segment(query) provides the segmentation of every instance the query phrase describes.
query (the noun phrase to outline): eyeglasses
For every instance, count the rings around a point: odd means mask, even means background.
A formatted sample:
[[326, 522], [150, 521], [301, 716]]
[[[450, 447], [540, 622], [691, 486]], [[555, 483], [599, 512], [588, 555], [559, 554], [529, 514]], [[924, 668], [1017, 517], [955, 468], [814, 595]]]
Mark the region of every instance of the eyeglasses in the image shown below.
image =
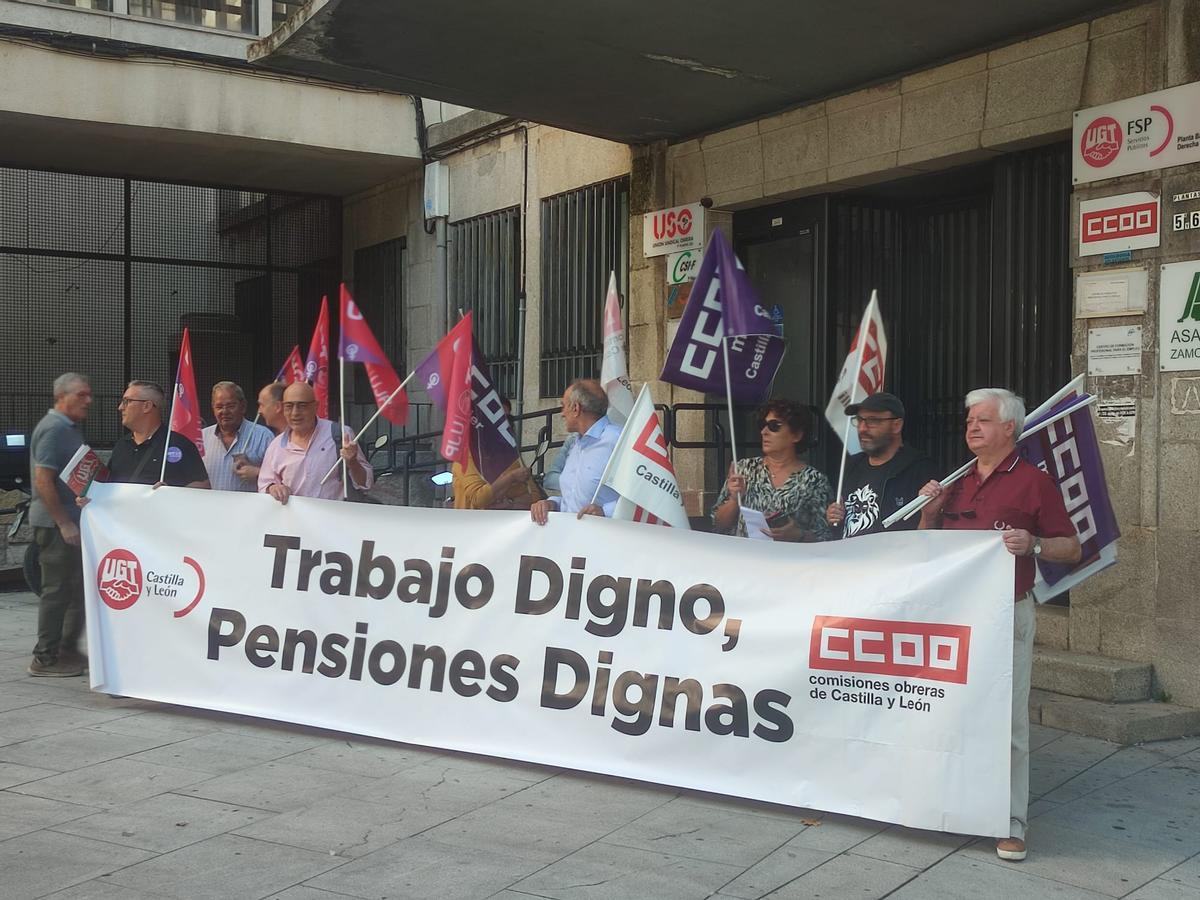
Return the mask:
[[290, 401], [282, 403], [283, 410], [286, 412], [290, 411], [299, 410], [315, 405], [316, 401]]
[[154, 403], [154, 400], [143, 398], [136, 398], [122, 397], [118, 404], [119, 409], [127, 406], [131, 403], [139, 402], [146, 403]]
[[851, 424], [856, 427], [863, 425], [869, 428], [875, 427], [884, 422], [896, 420], [900, 417], [865, 417], [856, 415], [851, 417]]
[[773, 433], [778, 433], [785, 427], [785, 423], [781, 420], [777, 419], [764, 419], [759, 422], [760, 431], [764, 428]]

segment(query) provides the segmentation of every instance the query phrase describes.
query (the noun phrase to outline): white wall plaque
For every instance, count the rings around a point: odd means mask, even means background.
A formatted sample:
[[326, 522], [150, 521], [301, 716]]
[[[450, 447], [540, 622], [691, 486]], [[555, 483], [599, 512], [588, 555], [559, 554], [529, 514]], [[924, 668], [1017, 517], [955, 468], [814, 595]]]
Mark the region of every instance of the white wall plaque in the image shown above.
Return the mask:
[[1088, 376], [1138, 375], [1141, 370], [1142, 326], [1119, 326], [1088, 329]]
[[1107, 270], [1083, 273], [1076, 277], [1076, 318], [1084, 318], [1130, 315], [1141, 315], [1145, 313], [1148, 282], [1148, 270], [1143, 267], [1125, 269]]

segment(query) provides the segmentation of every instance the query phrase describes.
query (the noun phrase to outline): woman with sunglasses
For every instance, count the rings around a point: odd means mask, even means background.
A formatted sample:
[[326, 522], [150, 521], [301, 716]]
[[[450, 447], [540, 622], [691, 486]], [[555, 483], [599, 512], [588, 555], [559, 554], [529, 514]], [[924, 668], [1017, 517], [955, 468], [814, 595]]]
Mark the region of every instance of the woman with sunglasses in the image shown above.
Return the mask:
[[828, 540], [833, 534], [825, 519], [825, 511], [832, 498], [832, 489], [826, 476], [800, 459], [813, 428], [811, 413], [806, 406], [777, 397], [759, 409], [759, 422], [763, 452], [762, 457], [741, 460], [733, 467], [712, 511], [715, 531], [746, 536], [746, 528], [739, 511], [739, 504], [760, 511], [766, 516], [772, 538], [777, 541], [808, 542]]

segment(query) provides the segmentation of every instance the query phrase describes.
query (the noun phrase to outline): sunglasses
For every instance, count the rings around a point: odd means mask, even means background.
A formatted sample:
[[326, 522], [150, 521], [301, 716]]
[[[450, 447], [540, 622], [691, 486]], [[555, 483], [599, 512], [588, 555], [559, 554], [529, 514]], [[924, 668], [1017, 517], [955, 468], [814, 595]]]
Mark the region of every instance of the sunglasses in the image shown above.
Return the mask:
[[786, 426], [784, 421], [777, 419], [764, 419], [759, 421], [759, 427], [760, 431], [764, 428], [773, 433], [778, 433]]

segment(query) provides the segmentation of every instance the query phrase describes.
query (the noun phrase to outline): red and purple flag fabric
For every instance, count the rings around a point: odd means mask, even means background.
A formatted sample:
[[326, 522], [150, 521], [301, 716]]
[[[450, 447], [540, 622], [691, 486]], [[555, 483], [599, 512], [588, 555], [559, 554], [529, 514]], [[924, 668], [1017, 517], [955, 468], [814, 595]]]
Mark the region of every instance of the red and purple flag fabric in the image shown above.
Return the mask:
[[304, 362], [300, 356], [298, 345], [294, 346], [274, 380], [287, 385], [305, 380], [305, 367]]
[[168, 428], [171, 431], [177, 432], [195, 444], [200, 455], [204, 456], [204, 445], [201, 433], [202, 425], [199, 402], [196, 390], [189, 331], [185, 326], [182, 340]]
[[492, 482], [518, 459], [519, 454], [517, 442], [501, 396], [491, 378], [486, 361], [474, 343], [469, 312], [415, 369], [415, 374], [433, 400], [446, 414], [441, 453], [445, 459], [466, 464], [468, 454], [484, 478]]
[[323, 297], [317, 323], [311, 340], [305, 367], [305, 379], [313, 386], [318, 406], [317, 411], [320, 418], [329, 419], [329, 383], [330, 333], [327, 297]]
[[1115, 563], [1120, 532], [1108, 493], [1104, 468], [1086, 394], [1078, 390], [1079, 378], [1031, 415], [1024, 431], [1032, 431], [1038, 424], [1071, 409], [1069, 414], [1021, 440], [1018, 445], [1022, 456], [1049, 474], [1058, 486], [1081, 545], [1081, 559], [1076, 564], [1061, 564], [1039, 560], [1034, 590], [1037, 601], [1043, 602], [1074, 587], [1092, 575]]
[[372, 391], [381, 414], [395, 425], [404, 425], [407, 420], [409, 403], [406, 392], [401, 388], [401, 380], [390, 363], [345, 284], [340, 287], [340, 327], [338, 355], [340, 359], [353, 363], [360, 363], [365, 366]]
[[723, 233], [718, 228], [712, 235], [660, 377], [663, 381], [707, 393], [726, 393], [725, 352], [721, 340], [727, 339], [730, 370], [729, 389], [733, 399], [742, 402], [759, 402], [766, 398], [784, 353], [784, 341], [778, 334], [770, 312], [761, 304], [747, 274], [738, 261]]

